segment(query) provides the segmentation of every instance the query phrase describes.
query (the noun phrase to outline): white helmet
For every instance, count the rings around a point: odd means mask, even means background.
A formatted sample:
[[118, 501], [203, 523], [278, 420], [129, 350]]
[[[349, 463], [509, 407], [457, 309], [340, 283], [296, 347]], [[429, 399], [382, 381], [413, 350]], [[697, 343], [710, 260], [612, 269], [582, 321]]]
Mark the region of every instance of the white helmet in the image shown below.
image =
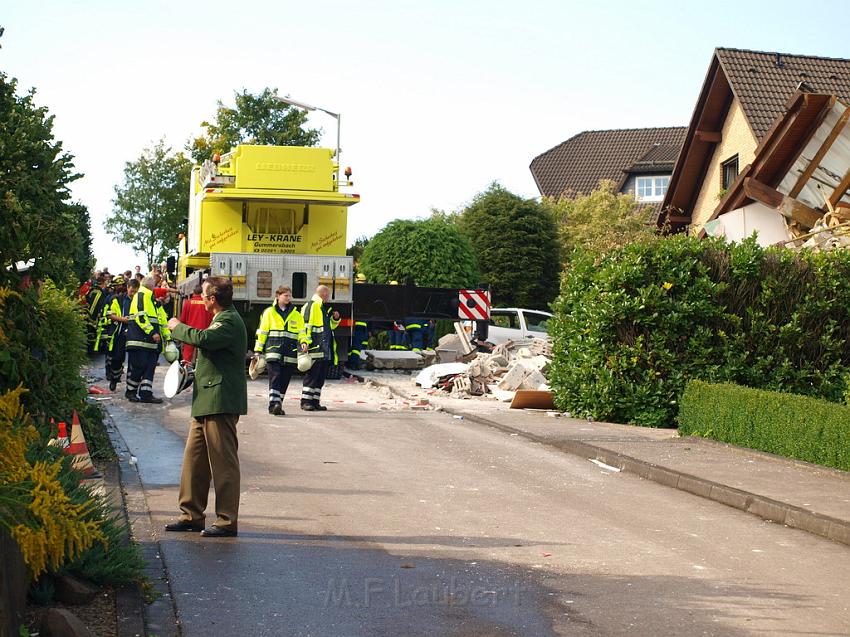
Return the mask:
[[305, 352], [300, 352], [297, 357], [297, 367], [300, 372], [304, 373], [308, 371], [312, 366], [314, 361], [310, 354]]
[[190, 363], [183, 361], [175, 360], [169, 368], [164, 379], [163, 394], [168, 398], [172, 398], [192, 385], [194, 380], [194, 369]]

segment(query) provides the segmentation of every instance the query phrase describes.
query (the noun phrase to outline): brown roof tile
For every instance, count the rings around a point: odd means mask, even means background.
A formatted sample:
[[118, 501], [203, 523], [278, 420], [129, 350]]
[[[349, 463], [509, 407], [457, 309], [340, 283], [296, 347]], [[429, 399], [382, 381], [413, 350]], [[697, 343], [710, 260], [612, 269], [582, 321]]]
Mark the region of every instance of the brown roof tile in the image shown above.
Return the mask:
[[844, 101], [850, 100], [850, 60], [724, 48], [717, 48], [716, 54], [733, 92], [738, 99], [756, 137], [759, 142], [777, 118], [784, 113], [787, 102], [797, 89], [801, 82], [805, 83], [804, 91], [833, 94]]
[[669, 171], [685, 136], [686, 127], [658, 128], [625, 129], [582, 132], [536, 157], [531, 163], [530, 168], [541, 194], [556, 197], [567, 191], [587, 194], [596, 188], [600, 180], [611, 180], [622, 186], [627, 171], [638, 161], [655, 161]]

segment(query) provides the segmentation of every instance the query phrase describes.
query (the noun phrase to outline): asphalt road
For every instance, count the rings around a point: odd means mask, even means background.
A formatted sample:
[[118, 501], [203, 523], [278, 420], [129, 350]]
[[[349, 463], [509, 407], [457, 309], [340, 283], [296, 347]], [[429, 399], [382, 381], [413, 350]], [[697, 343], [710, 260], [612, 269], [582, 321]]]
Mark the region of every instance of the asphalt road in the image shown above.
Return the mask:
[[[331, 411], [306, 415], [292, 399], [284, 402], [290, 415], [279, 419], [266, 414], [264, 381], [249, 383], [250, 413], [239, 424], [242, 489], [239, 538], [221, 540], [205, 539], [193, 534], [159, 534], [184, 635], [281, 635], [307, 637], [574, 635], [850, 635], [850, 549], [630, 475], [614, 472], [542, 445], [440, 413], [410, 411], [362, 387], [331, 383], [323, 395]], [[188, 420], [188, 395], [162, 406], [131, 405], [116, 398], [109, 409], [138, 463], [154, 522], [158, 528], [176, 517], [177, 480]]]

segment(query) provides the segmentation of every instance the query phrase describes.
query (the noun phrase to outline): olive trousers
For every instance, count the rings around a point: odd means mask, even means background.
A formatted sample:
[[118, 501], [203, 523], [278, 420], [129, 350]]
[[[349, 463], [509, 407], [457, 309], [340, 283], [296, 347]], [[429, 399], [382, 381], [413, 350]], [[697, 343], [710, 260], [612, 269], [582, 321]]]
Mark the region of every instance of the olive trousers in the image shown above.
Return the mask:
[[182, 514], [180, 519], [198, 524], [204, 523], [211, 481], [215, 491], [216, 526], [237, 532], [237, 525], [240, 491], [240, 469], [238, 456], [237, 425], [240, 416], [233, 414], [215, 414], [192, 419], [184, 453], [179, 494], [179, 504]]

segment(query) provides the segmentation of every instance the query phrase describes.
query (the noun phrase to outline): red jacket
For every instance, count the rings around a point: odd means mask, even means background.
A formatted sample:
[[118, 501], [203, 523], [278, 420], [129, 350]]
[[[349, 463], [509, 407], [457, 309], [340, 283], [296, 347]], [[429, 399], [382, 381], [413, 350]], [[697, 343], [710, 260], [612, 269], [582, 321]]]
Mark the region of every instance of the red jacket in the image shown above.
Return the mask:
[[180, 322], [197, 329], [206, 329], [210, 324], [213, 316], [212, 313], [207, 311], [204, 305], [204, 301], [200, 295], [192, 295], [190, 299], [186, 300], [183, 304], [180, 317]]

